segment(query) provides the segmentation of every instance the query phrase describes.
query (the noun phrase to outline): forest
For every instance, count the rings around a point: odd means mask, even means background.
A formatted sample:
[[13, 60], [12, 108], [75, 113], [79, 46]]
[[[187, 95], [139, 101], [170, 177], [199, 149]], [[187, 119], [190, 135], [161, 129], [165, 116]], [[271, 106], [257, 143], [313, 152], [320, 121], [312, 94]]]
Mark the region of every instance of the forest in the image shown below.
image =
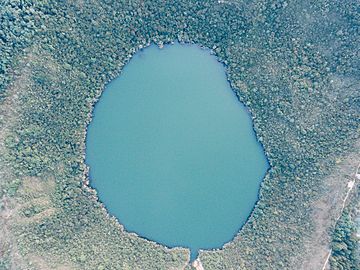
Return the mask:
[[[219, 250], [201, 251], [199, 257], [205, 269], [311, 269], [304, 265], [318, 244], [312, 239], [317, 230], [317, 216], [322, 210], [314, 210], [328, 194], [336, 194], [338, 200], [345, 194], [348, 177], [330, 177], [349, 163], [355, 165], [356, 160], [347, 158], [353, 153], [359, 153], [360, 97], [359, 93], [360, 4], [358, 0], [338, 1], [321, 0], [317, 1], [266, 0], [246, 1], [178, 0], [174, 1], [48, 0], [1, 0], [0, 5], [0, 225], [4, 229], [0, 236], [0, 269], [74, 269], [189, 269], [189, 251], [184, 248], [168, 248], [126, 232], [119, 221], [111, 217], [88, 184], [88, 167], [84, 162], [86, 129], [91, 119], [92, 110], [106, 84], [120, 74], [122, 69], [136, 52], [152, 43], [161, 46], [172, 42], [193, 43], [210, 49], [225, 66], [228, 79], [239, 100], [245, 104], [251, 115], [258, 141], [262, 144], [271, 167], [262, 183], [258, 201], [248, 221], [231, 242]], [[330, 262], [333, 269], [359, 269], [358, 242], [355, 232], [356, 203], [359, 199], [359, 191], [350, 196], [351, 202], [336, 225], [334, 221], [339, 209], [338, 205], [325, 204], [324, 209], [330, 213], [324, 230], [331, 241], [332, 255]]]

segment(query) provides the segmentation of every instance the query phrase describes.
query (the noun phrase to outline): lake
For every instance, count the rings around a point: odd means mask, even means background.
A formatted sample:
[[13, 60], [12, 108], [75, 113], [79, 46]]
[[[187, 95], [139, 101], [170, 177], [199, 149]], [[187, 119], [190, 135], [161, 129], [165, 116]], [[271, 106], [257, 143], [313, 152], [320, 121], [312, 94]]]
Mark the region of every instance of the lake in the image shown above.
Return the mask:
[[250, 214], [257, 200], [260, 184], [268, 168], [268, 164], [261, 145], [257, 142], [250, 116], [243, 105], [239, 102], [226, 79], [225, 69], [210, 52], [193, 45], [174, 44], [165, 46], [162, 50], [153, 45], [137, 53], [125, 67], [120, 76], [108, 84], [93, 112], [93, 119], [88, 128], [86, 143], [86, 162], [90, 167], [90, 185], [97, 190], [99, 197], [111, 215], [115, 215], [127, 231], [136, 233], [140, 236], [170, 247], [190, 247], [192, 260], [200, 249], [220, 248], [235, 236]]

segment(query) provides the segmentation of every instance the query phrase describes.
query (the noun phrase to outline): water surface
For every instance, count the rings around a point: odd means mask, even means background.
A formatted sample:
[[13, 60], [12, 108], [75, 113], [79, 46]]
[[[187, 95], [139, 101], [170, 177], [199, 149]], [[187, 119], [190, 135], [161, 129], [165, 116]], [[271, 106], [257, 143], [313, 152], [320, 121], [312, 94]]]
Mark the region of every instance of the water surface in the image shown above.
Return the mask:
[[257, 199], [259, 186], [268, 166], [260, 145], [256, 140], [250, 117], [242, 104], [237, 100], [226, 79], [224, 67], [207, 51], [195, 46], [175, 44], [162, 49], [152, 46], [136, 54], [120, 75], [108, 85], [100, 100], [95, 106], [94, 117], [88, 129], [86, 161], [90, 168], [91, 186], [98, 191], [99, 197], [111, 214], [117, 217], [126, 230], [170, 247], [179, 246], [190, 247], [193, 259], [199, 249], [219, 248], [226, 242], [230, 241], [242, 226], [251, 212]]

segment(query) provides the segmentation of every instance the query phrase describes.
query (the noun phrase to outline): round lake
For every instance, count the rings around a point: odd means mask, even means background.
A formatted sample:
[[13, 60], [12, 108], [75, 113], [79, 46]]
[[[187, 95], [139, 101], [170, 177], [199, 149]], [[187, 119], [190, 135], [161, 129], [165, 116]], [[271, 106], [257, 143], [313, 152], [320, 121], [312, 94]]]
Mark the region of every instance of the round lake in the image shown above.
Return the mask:
[[121, 75], [110, 83], [95, 107], [92, 121], [88, 128], [87, 139], [86, 161], [90, 168], [91, 186], [97, 190], [100, 199], [111, 214], [117, 217], [126, 230], [170, 247], [180, 246], [190, 248], [193, 259], [199, 249], [219, 248], [234, 237], [249, 216], [257, 200], [260, 183], [268, 167], [261, 145], [257, 142], [252, 126], [251, 118], [244, 107], [237, 99], [226, 79], [225, 68], [209, 52], [194, 45], [186, 45], [174, 44], [160, 49], [153, 45], [136, 54], [124, 69]]

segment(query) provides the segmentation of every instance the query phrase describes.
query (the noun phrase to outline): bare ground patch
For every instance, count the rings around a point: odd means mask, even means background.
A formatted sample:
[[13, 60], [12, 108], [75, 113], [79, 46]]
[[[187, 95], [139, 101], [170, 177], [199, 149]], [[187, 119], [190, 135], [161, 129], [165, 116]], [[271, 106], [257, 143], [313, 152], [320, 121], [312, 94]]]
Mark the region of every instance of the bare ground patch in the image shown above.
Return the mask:
[[[19, 63], [18, 68], [13, 71], [14, 80], [9, 86], [6, 91], [6, 96], [0, 104], [0, 189], [2, 189], [9, 183], [17, 179], [21, 182], [15, 197], [0, 193], [0, 261], [6, 261], [11, 270], [26, 269], [51, 269], [64, 270], [77, 269], [67, 263], [51, 264], [47, 262], [57, 262], [56, 258], [42, 257], [34, 253], [25, 257], [20, 252], [16, 243], [16, 239], [12, 231], [13, 224], [28, 223], [38, 221], [56, 213], [56, 209], [52, 205], [50, 194], [55, 190], [55, 182], [53, 178], [43, 179], [33, 177], [15, 176], [10, 163], [4, 158], [7, 154], [6, 139], [12, 132], [21, 114], [20, 100], [22, 94], [32, 87], [32, 76], [31, 63], [36, 61], [40, 61], [51, 71], [56, 70], [56, 65], [49, 59], [45, 55], [41, 55], [34, 50], [32, 52], [23, 57]], [[23, 216], [23, 211], [30, 207], [38, 207], [41, 211], [29, 217]]]
[[355, 144], [354, 151], [344, 158], [338, 159], [331, 173], [324, 181], [324, 185], [322, 195], [318, 200], [313, 203], [312, 212], [313, 221], [315, 226], [314, 231], [309, 238], [306, 239], [304, 256], [294, 258], [301, 263], [300, 264], [298, 269], [309, 270], [322, 270], [329, 253], [331, 239], [330, 232], [334, 227], [338, 218], [341, 214], [347, 192], [349, 190], [348, 183], [354, 180], [357, 167], [360, 161], [359, 153], [360, 145], [360, 140]]

